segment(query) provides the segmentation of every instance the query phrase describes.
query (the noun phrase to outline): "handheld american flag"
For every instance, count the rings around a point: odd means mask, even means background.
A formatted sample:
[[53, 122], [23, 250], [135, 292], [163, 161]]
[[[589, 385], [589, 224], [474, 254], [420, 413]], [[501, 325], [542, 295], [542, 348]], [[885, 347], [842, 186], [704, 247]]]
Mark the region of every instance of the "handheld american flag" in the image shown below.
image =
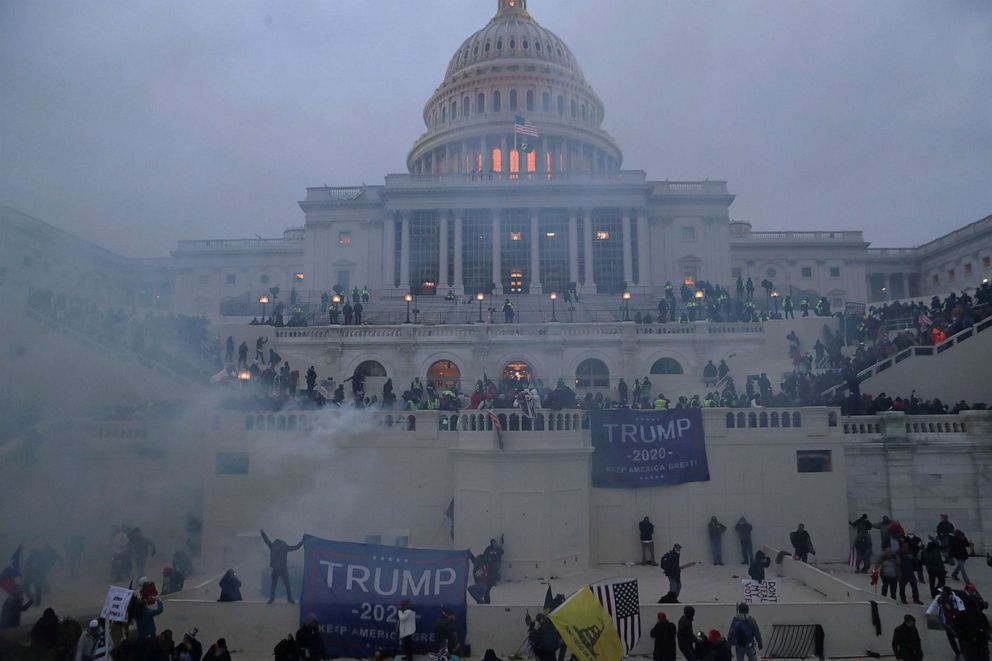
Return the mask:
[[641, 633], [638, 586], [636, 579], [623, 579], [615, 582], [601, 583], [590, 586], [594, 594], [609, 614], [614, 623], [625, 650], [625, 654], [629, 654], [639, 640]]

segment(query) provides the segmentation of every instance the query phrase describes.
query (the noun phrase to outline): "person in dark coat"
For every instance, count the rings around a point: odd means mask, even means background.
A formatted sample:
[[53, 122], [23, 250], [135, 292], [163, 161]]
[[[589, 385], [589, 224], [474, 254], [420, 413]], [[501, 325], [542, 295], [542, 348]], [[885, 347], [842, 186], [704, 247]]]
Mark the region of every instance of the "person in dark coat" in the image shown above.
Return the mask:
[[751, 523], [747, 521], [745, 517], [741, 516], [734, 528], [738, 536], [741, 548], [742, 556], [742, 564], [749, 565], [752, 563], [754, 555], [753, 554], [752, 535], [753, 527]]
[[733, 651], [730, 644], [719, 630], [713, 629], [708, 634], [709, 649], [701, 661], [733, 661]]
[[654, 640], [653, 661], [675, 661], [676, 657], [677, 631], [677, 626], [668, 620], [665, 612], [658, 612], [657, 617], [658, 621], [651, 630], [650, 635]]
[[808, 556], [811, 554], [816, 555], [815, 550], [812, 544], [809, 533], [805, 529], [804, 524], [800, 523], [796, 531], [790, 533], [790, 541], [794, 548], [794, 553], [797, 558], [804, 563], [808, 562]]
[[765, 580], [765, 569], [769, 567], [771, 562], [770, 558], [766, 556], [762, 550], [757, 551], [751, 564], [749, 567], [749, 575], [751, 579], [758, 581]]
[[654, 542], [653, 540], [654, 526], [647, 515], [638, 524], [640, 542], [642, 553], [641, 564], [655, 566], [657, 565], [654, 554]]
[[175, 648], [174, 657], [176, 661], [201, 661], [203, 654], [202, 645], [196, 638], [198, 631], [197, 627], [185, 632], [182, 643]]
[[307, 617], [305, 623], [298, 630], [296, 634], [296, 644], [301, 653], [302, 657], [308, 659], [325, 659], [327, 656], [324, 645], [323, 639], [320, 634], [318, 620], [315, 614], [311, 613]]
[[532, 651], [539, 661], [555, 661], [561, 641], [556, 629], [550, 620], [542, 613], [532, 619], [528, 613], [525, 617], [525, 622], [528, 628], [528, 638]]
[[283, 540], [278, 538], [272, 542], [263, 530], [260, 530], [261, 535], [270, 552], [270, 560], [271, 578], [269, 604], [274, 602], [277, 580], [282, 579], [286, 591], [288, 603], [293, 603], [288, 571], [288, 553], [300, 549], [303, 543], [302, 539], [298, 544], [290, 546]]
[[695, 610], [692, 606], [686, 606], [683, 610], [683, 615], [679, 620], [677, 627], [677, 642], [679, 650], [687, 661], [697, 661], [696, 637], [693, 628], [693, 621]]
[[894, 630], [892, 640], [892, 647], [895, 658], [901, 661], [921, 661], [924, 657], [920, 638], [915, 619], [912, 615], [908, 614], [904, 618], [904, 623], [898, 626]]
[[31, 648], [42, 655], [50, 651], [55, 649], [58, 644], [59, 640], [60, 627], [59, 620], [52, 608], [46, 608], [41, 616], [31, 629]]
[[164, 603], [156, 598], [152, 597], [147, 600], [142, 600], [135, 609], [133, 617], [139, 635], [139, 639], [143, 639], [149, 637], [156, 638], [156, 627], [154, 619], [164, 611]]
[[231, 661], [231, 655], [227, 647], [227, 644], [225, 638], [220, 638], [211, 646], [203, 657], [203, 661]]
[[353, 318], [354, 310], [350, 302], [346, 302], [342, 309], [345, 325], [351, 325]]
[[221, 593], [218, 601], [223, 602], [241, 601], [243, 598], [240, 589], [242, 584], [240, 580], [233, 569], [228, 569], [220, 580], [219, 584], [221, 589]]
[[442, 608], [440, 616], [434, 626], [434, 646], [436, 651], [441, 651], [446, 649], [450, 654], [457, 654], [459, 647], [455, 622], [455, 617], [453, 612], [449, 607]]
[[21, 613], [27, 610], [33, 605], [33, 601], [29, 599], [25, 604], [23, 589], [19, 584], [10, 595], [5, 599], [0, 616], [0, 629], [16, 628], [20, 626], [21, 618]]

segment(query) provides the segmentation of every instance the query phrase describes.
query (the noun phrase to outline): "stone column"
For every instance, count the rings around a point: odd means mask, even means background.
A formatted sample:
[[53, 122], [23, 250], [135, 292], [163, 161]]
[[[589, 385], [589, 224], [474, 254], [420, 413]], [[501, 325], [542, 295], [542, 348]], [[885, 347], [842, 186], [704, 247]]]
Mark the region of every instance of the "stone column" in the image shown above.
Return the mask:
[[409, 290], [410, 254], [410, 210], [401, 210], [401, 251], [400, 274], [400, 288], [405, 291]]
[[500, 147], [501, 151], [501, 167], [500, 171], [504, 176], [508, 176], [510, 172], [510, 158], [507, 149], [507, 139], [505, 135], [501, 137]]
[[494, 295], [502, 295], [501, 258], [501, 226], [500, 209], [494, 209], [492, 212], [492, 279], [495, 288]]
[[488, 136], [481, 136], [481, 144], [483, 172], [487, 177], [493, 169], [492, 152], [488, 145]]
[[466, 172], [472, 169], [466, 170], [466, 163], [468, 155], [468, 146], [467, 141], [463, 139], [461, 142], [461, 150], [459, 156], [459, 162], [457, 172], [462, 173]]
[[577, 286], [579, 281], [578, 258], [577, 210], [573, 208], [569, 210], [568, 241], [569, 281], [575, 282]]
[[541, 137], [541, 151], [540, 162], [538, 163], [537, 172], [547, 178], [550, 174], [550, 170], [548, 167], [548, 160], [547, 156], [548, 150], [548, 142], [546, 137]]
[[632, 264], [632, 252], [631, 229], [630, 212], [629, 208], [624, 208], [622, 216], [622, 235], [623, 267], [624, 279], [629, 287], [633, 284]]
[[588, 208], [584, 210], [584, 251], [585, 259], [584, 264], [585, 278], [585, 282], [582, 288], [582, 293], [596, 293], [596, 285], [594, 279], [593, 256], [592, 211]]
[[454, 280], [453, 285], [456, 295], [460, 296], [464, 294], [463, 274], [463, 230], [462, 209], [454, 209]]
[[542, 284], [540, 274], [540, 260], [539, 249], [540, 243], [539, 220], [539, 210], [533, 207], [530, 211], [530, 271], [531, 271], [529, 292], [532, 294], [538, 294], [542, 293]]
[[395, 223], [393, 215], [390, 211], [384, 221], [383, 244], [383, 287], [386, 289], [394, 289], [396, 285], [395, 280]]
[[650, 249], [650, 232], [646, 209], [637, 209], [638, 244], [636, 248], [638, 252], [638, 285], [642, 291], [647, 291], [652, 287], [649, 259]]
[[447, 291], [449, 283], [448, 272], [448, 211], [443, 209], [439, 213], [439, 272], [436, 293], [443, 296]]
[[895, 287], [897, 280], [897, 274], [893, 273], [888, 275], [887, 282], [887, 290], [885, 300], [890, 301], [896, 299], [896, 294]]

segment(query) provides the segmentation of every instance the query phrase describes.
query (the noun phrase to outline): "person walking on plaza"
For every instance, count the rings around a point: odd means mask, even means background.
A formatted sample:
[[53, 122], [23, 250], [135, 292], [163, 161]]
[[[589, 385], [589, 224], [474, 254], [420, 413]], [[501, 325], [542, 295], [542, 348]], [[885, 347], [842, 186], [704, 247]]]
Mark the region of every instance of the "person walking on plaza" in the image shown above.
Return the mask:
[[681, 577], [680, 552], [682, 548], [680, 544], [674, 544], [672, 550], [666, 553], [661, 559], [661, 568], [669, 581], [669, 593], [661, 599], [667, 602], [678, 603], [678, 598], [681, 591]]
[[740, 544], [742, 556], [742, 564], [749, 565], [753, 562], [753, 556], [752, 535], [753, 527], [743, 515], [735, 525], [734, 529], [738, 537]]
[[922, 564], [926, 569], [931, 598], [936, 598], [942, 587], [945, 585], [947, 572], [943, 560], [940, 544], [938, 541], [934, 540], [929, 542], [922, 552], [921, 557]]
[[717, 517], [713, 514], [707, 525], [709, 539], [713, 563], [715, 565], [723, 565], [722, 556], [722, 536], [726, 530], [726, 526], [718, 521]]
[[900, 661], [922, 661], [924, 657], [921, 641], [916, 625], [916, 621], [912, 614], [905, 614], [903, 623], [895, 628], [893, 632], [892, 643], [893, 655]]
[[411, 607], [411, 602], [407, 599], [402, 599], [399, 603], [399, 607], [397, 613], [397, 624], [401, 650], [405, 661], [413, 661], [413, 638], [416, 631], [416, 613]]
[[98, 620], [94, 619], [89, 622], [87, 629], [85, 629], [77, 642], [75, 656], [75, 661], [93, 661], [97, 642], [99, 635], [100, 625]]
[[955, 562], [955, 567], [951, 574], [951, 578], [957, 580], [962, 580], [966, 583], [971, 583], [970, 579], [965, 568], [965, 564], [969, 556], [971, 543], [960, 529], [954, 531], [949, 543], [949, 551], [951, 559]]
[[900, 564], [895, 552], [890, 548], [880, 555], [878, 563], [878, 572], [882, 585], [881, 593], [883, 597], [890, 596], [894, 601], [896, 598], [896, 588], [900, 574]]
[[762, 649], [763, 643], [757, 622], [749, 614], [749, 605], [742, 603], [737, 606], [737, 614], [733, 619], [727, 635], [727, 639], [733, 647], [737, 661], [743, 661], [745, 655], [749, 661], [757, 661], [757, 651]]
[[654, 551], [654, 542], [653, 540], [654, 526], [647, 515], [638, 523], [640, 542], [642, 553], [641, 564], [656, 566]]
[[810, 535], [806, 530], [804, 524], [800, 523], [797, 530], [790, 533], [790, 541], [794, 549], [794, 556], [799, 560], [805, 563], [809, 562], [807, 557], [811, 554], [815, 555], [816, 553], [811, 541]]
[[955, 531], [955, 527], [953, 523], [949, 521], [949, 515], [945, 513], [940, 515], [940, 520], [936, 527], [937, 540], [946, 559], [947, 564], [952, 564], [949, 553], [950, 540]]
[[301, 653], [301, 658], [306, 659], [324, 659], [327, 657], [323, 639], [319, 629], [319, 622], [317, 616], [313, 613], [309, 613], [303, 625], [297, 630], [296, 637], [296, 644]]
[[255, 345], [255, 361], [257, 361], [264, 364], [265, 360], [264, 353], [264, 347], [268, 340], [267, 338], [263, 337], [257, 337]]
[[271, 576], [269, 604], [274, 603], [277, 581], [281, 579], [285, 587], [288, 603], [294, 603], [288, 573], [288, 553], [299, 549], [304, 544], [302, 539], [298, 544], [290, 546], [283, 540], [278, 538], [272, 542], [263, 530], [260, 531], [262, 538], [270, 552], [270, 562]]
[[694, 606], [686, 606], [683, 610], [683, 615], [679, 620], [677, 627], [677, 641], [679, 650], [686, 661], [697, 661], [696, 650], [696, 638], [693, 621], [695, 612]]
[[906, 587], [907, 583], [911, 588], [912, 598], [914, 604], [922, 604], [919, 598], [919, 593], [915, 569], [915, 558], [906, 542], [901, 542], [897, 556], [899, 563], [899, 587], [900, 599], [903, 604], [907, 604], [906, 593]]
[[651, 630], [649, 635], [654, 639], [653, 656], [653, 661], [676, 661], [677, 634], [677, 629], [676, 625], [668, 620], [665, 612], [657, 612], [657, 622]]
[[244, 341], [238, 346], [238, 367], [248, 368], [247, 367], [248, 343]]
[[930, 616], [936, 616], [944, 630], [950, 646], [956, 658], [960, 655], [961, 651], [957, 640], [957, 631], [958, 618], [963, 616], [966, 609], [963, 601], [953, 592], [949, 586], [944, 586], [939, 594], [931, 603], [925, 613]]

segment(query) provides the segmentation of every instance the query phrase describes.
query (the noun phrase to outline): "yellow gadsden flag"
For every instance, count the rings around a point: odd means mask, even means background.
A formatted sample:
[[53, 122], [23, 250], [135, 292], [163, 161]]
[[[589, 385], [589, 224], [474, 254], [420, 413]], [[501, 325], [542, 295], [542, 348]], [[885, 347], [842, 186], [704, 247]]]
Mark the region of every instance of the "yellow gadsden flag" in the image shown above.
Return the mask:
[[611, 617], [595, 596], [589, 587], [585, 587], [574, 594], [560, 606], [548, 615], [571, 652], [581, 661], [620, 661], [624, 655], [624, 648]]

